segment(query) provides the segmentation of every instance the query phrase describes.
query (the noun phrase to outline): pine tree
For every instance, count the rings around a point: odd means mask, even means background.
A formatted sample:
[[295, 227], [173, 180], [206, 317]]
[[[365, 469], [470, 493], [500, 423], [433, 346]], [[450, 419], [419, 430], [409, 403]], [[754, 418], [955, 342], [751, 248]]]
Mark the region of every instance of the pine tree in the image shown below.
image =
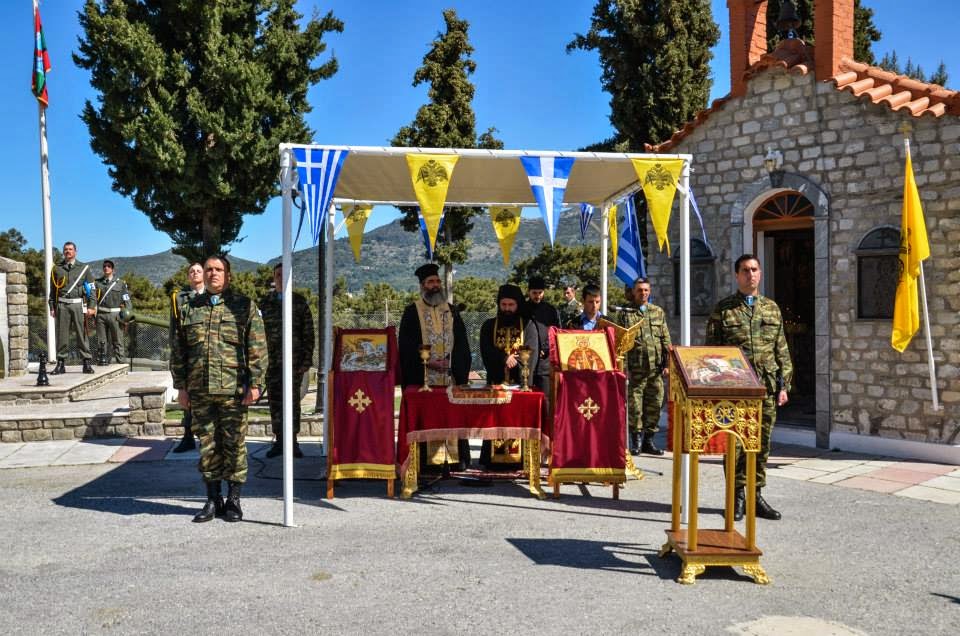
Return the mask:
[[[875, 64], [875, 57], [871, 48], [873, 42], [877, 42], [881, 39], [882, 34], [873, 22], [874, 11], [866, 6], [859, 0], [854, 0], [854, 59], [868, 64]], [[814, 29], [814, 0], [792, 0], [801, 23], [795, 31], [797, 37], [812, 45], [815, 44]], [[769, 50], [773, 50], [782, 38], [777, 25], [780, 12], [781, 0], [769, 0], [767, 7], [767, 26], [768, 46]]]
[[709, 63], [712, 57], [711, 48], [718, 42], [720, 32], [712, 17], [709, 0], [598, 0], [594, 8], [589, 31], [585, 34], [576, 34], [565, 50], [598, 51], [602, 70], [601, 81], [603, 89], [611, 95], [611, 123], [618, 133], [616, 138], [606, 141], [601, 145], [638, 152], [648, 143], [663, 141], [706, 106], [711, 84]]
[[97, 103], [86, 102], [82, 117], [90, 132], [92, 149], [108, 164], [114, 190], [131, 198], [135, 207], [146, 214], [154, 227], [170, 235], [177, 253], [195, 261], [238, 240], [244, 214], [262, 214], [269, 200], [276, 195], [277, 148], [280, 142], [309, 143], [312, 134], [303, 117], [310, 110], [306, 89], [338, 71], [335, 58], [315, 67], [310, 64], [327, 48], [322, 39], [327, 32], [342, 31], [344, 25], [330, 13], [315, 16], [300, 28], [293, 0], [112, 0], [108, 2], [87, 0], [78, 17], [83, 31], [74, 63], [91, 72], [91, 84], [98, 93]]
[[[478, 136], [476, 132], [476, 119], [472, 105], [475, 89], [468, 76], [476, 71], [476, 65], [470, 56], [474, 49], [468, 39], [469, 22], [458, 18], [453, 9], [443, 11], [446, 31], [438, 34], [414, 75], [413, 87], [425, 83], [429, 85], [428, 96], [430, 101], [419, 108], [413, 123], [401, 128], [391, 141], [392, 146], [416, 147], [501, 149], [504, 145], [495, 137], [496, 129], [490, 128]], [[451, 267], [454, 263], [465, 263], [470, 242], [467, 236], [473, 226], [470, 219], [484, 212], [483, 207], [446, 208], [442, 235], [438, 236], [434, 259], [445, 266], [448, 294], [452, 288]], [[417, 207], [401, 207], [401, 226], [408, 232], [420, 232]]]
[[944, 62], [941, 60], [935, 72], [930, 76], [929, 81], [930, 83], [937, 84], [945, 87], [949, 79], [948, 73]]

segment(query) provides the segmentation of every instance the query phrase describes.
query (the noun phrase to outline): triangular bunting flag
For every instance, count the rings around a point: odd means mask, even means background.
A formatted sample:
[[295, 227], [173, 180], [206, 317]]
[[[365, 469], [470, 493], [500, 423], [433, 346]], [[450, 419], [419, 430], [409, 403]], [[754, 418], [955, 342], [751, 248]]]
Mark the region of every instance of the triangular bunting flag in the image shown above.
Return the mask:
[[626, 285], [633, 285], [637, 278], [646, 278], [646, 273], [638, 231], [638, 227], [633, 197], [625, 198], [622, 208], [624, 212], [624, 223], [620, 233], [619, 242], [619, 251], [617, 252], [615, 276]]
[[313, 245], [318, 243], [321, 228], [334, 193], [342, 166], [349, 151], [318, 148], [294, 147], [293, 151], [296, 161], [299, 180], [299, 187], [310, 222]]
[[581, 240], [585, 240], [585, 234], [594, 213], [595, 208], [593, 205], [586, 203], [580, 203], [580, 228]]
[[527, 175], [534, 196], [540, 209], [547, 231], [551, 247], [554, 243], [557, 227], [563, 205], [563, 200], [568, 178], [574, 162], [574, 158], [556, 157], [525, 156], [520, 158]]
[[414, 191], [420, 206], [429, 242], [429, 250], [431, 254], [434, 249], [449, 185], [455, 165], [459, 159], [458, 155], [421, 154], [413, 153], [406, 155]]
[[[422, 238], [423, 239], [426, 251], [426, 259], [432, 261], [434, 257], [434, 250], [430, 244], [430, 239], [422, 213], [418, 209], [418, 220]], [[445, 214], [441, 216], [441, 218], [437, 232], [438, 236], [443, 229], [445, 218]]]
[[667, 252], [670, 256], [670, 247], [668, 235], [668, 229], [672, 205], [683, 166], [683, 159], [664, 160], [658, 159], [631, 159], [647, 202], [647, 206], [661, 251], [666, 243]]
[[505, 269], [509, 266], [510, 254], [518, 230], [520, 225], [521, 215], [521, 207], [492, 207], [490, 211], [492, 224], [500, 245]]
[[361, 247], [365, 225], [372, 211], [374, 205], [368, 204], [354, 206], [346, 213], [344, 221], [346, 226], [350, 243], [354, 256], [355, 262], [360, 263]]
[[614, 205], [609, 208], [608, 215], [608, 231], [612, 252], [612, 257], [615, 261], [618, 249], [618, 205]]

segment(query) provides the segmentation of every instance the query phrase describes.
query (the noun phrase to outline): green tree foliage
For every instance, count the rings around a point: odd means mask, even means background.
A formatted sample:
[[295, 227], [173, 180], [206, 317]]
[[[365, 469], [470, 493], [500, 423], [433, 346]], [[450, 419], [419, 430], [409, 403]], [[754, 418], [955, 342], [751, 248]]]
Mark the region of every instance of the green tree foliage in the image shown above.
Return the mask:
[[[170, 306], [169, 296], [164, 294], [164, 288], [153, 285], [150, 280], [131, 271], [118, 272], [119, 277], [126, 283], [130, 294], [135, 313], [142, 313], [157, 316], [165, 316]], [[102, 275], [101, 271], [98, 275]]]
[[720, 32], [712, 17], [709, 0], [598, 0], [594, 8], [589, 31], [585, 34], [577, 34], [566, 48], [568, 52], [578, 49], [598, 52], [602, 69], [601, 82], [603, 89], [611, 95], [611, 122], [618, 135], [598, 145], [604, 149], [642, 151], [645, 144], [664, 140], [707, 105], [711, 84], [709, 63], [712, 57], [711, 49], [718, 41]]
[[928, 79], [929, 82], [935, 84], [945, 87], [949, 79], [945, 63], [941, 60], [936, 70]]
[[[880, 41], [882, 34], [873, 22], [874, 11], [866, 6], [859, 0], [854, 0], [854, 59], [869, 64], [875, 64], [875, 57], [872, 51], [872, 43]], [[815, 44], [814, 29], [814, 0], [792, 0], [801, 21], [800, 26], [795, 30], [796, 36], [803, 40], [808, 44]], [[782, 38], [777, 24], [779, 17], [781, 5], [781, 0], [769, 0], [767, 7], [767, 24], [768, 46], [769, 50], [773, 50]]]
[[[27, 242], [24, 236], [16, 228], [12, 228], [0, 234], [0, 256], [19, 261], [24, 263], [28, 290], [28, 311], [30, 315], [45, 315], [47, 311], [46, 290], [46, 275], [43, 251], [27, 247]], [[63, 259], [59, 249], [53, 248], [53, 259], [55, 263]]]
[[[495, 136], [496, 129], [491, 128], [477, 136], [476, 120], [472, 105], [475, 89], [468, 77], [476, 71], [476, 65], [470, 56], [474, 49], [468, 39], [469, 22], [459, 19], [453, 9], [443, 11], [446, 31], [438, 34], [414, 75], [413, 87], [427, 83], [429, 103], [420, 107], [413, 122], [401, 128], [391, 141], [392, 146], [451, 148], [477, 148], [498, 149], [504, 146]], [[438, 238], [435, 260], [444, 265], [448, 273], [452, 264], [465, 262], [470, 244], [467, 236], [473, 226], [470, 219], [484, 212], [483, 208], [446, 208], [443, 233]], [[418, 209], [414, 207], [401, 207], [401, 225], [407, 232], [419, 232]], [[448, 285], [453, 281], [447, 276]]]
[[545, 243], [540, 252], [535, 256], [515, 262], [510, 278], [511, 282], [524, 285], [531, 276], [538, 275], [543, 277], [548, 288], [560, 289], [571, 284], [580, 287], [587, 283], [600, 284], [600, 247], [592, 245], [570, 247], [556, 244], [552, 249]]
[[471, 277], [465, 277], [457, 281], [457, 302], [465, 306], [463, 311], [470, 312], [492, 312], [496, 310], [497, 300], [496, 302], [497, 292], [501, 283], [494, 279]]
[[897, 74], [906, 76], [922, 82], [928, 82], [942, 86], [945, 86], [949, 79], [945, 63], [941, 60], [935, 72], [927, 77], [920, 64], [914, 64], [911, 58], [908, 58], [905, 64], [901, 66], [897, 52], [894, 50], [883, 55], [878, 65], [879, 67]]
[[317, 66], [310, 65], [327, 47], [322, 40], [325, 33], [342, 30], [344, 25], [329, 12], [322, 18], [315, 14], [301, 29], [293, 0], [87, 0], [78, 18], [83, 31], [74, 63], [91, 72], [91, 84], [98, 93], [97, 104], [87, 101], [82, 116], [90, 132], [92, 149], [108, 164], [114, 190], [131, 198], [136, 208], [145, 213], [155, 228], [168, 234], [175, 244], [175, 252], [193, 260], [237, 242], [244, 214], [261, 214], [276, 191], [277, 149], [279, 142], [309, 142], [312, 134], [303, 117], [310, 110], [306, 89], [338, 71], [335, 58]]

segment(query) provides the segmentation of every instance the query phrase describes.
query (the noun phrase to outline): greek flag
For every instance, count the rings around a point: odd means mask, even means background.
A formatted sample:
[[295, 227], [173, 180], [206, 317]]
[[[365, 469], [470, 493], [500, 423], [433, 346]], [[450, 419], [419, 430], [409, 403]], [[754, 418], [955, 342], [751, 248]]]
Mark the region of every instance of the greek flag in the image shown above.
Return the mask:
[[[425, 220], [420, 210], [418, 208], [418, 216], [419, 226], [426, 250], [427, 260], [432, 261], [434, 260], [433, 250], [431, 248], [431, 244]], [[445, 212], [441, 216], [437, 231], [439, 236], [443, 229], [445, 217]]]
[[632, 285], [637, 278], [647, 278], [640, 241], [634, 201], [632, 196], [628, 196], [617, 208], [625, 213], [625, 219], [620, 228], [615, 274], [618, 279], [626, 285]]
[[529, 156], [520, 158], [527, 175], [532, 191], [540, 209], [552, 247], [554, 243], [557, 226], [563, 205], [563, 200], [568, 178], [574, 162], [574, 158]]
[[334, 193], [343, 163], [348, 153], [346, 150], [334, 150], [318, 148], [297, 147], [292, 150], [296, 159], [301, 195], [310, 221], [313, 245], [317, 245], [325, 217]]
[[580, 203], [580, 228], [581, 240], [585, 240], [585, 235], [595, 210], [594, 206], [587, 203]]

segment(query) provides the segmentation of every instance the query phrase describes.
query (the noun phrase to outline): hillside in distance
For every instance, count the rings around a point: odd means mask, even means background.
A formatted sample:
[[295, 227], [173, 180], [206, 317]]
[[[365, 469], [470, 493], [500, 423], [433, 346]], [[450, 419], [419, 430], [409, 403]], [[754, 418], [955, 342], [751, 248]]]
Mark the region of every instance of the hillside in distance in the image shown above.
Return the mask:
[[[154, 285], [161, 286], [181, 268], [187, 265], [187, 260], [183, 257], [173, 253], [171, 249], [155, 254], [140, 256], [116, 256], [108, 255], [89, 263], [96, 277], [102, 275], [102, 263], [104, 258], [108, 258], [115, 263], [117, 274], [121, 277], [132, 272], [145, 277]], [[256, 262], [236, 257], [229, 256], [232, 270], [240, 272], [249, 271], [255, 271], [260, 264]]]

